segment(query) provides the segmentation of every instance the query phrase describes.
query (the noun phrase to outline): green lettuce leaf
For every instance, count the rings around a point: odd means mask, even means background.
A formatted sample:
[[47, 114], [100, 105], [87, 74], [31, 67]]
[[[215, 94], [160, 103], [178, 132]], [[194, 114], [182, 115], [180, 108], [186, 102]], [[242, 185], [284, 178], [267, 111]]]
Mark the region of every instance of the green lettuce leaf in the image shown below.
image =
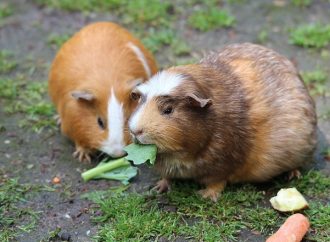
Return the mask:
[[[105, 179], [116, 180], [120, 181], [125, 185], [129, 184], [129, 180], [137, 175], [138, 171], [138, 169], [137, 167], [129, 166], [122, 166], [124, 167], [119, 167], [113, 170], [106, 172], [103, 173], [93, 178], [96, 179], [101, 179], [101, 178]], [[103, 161], [97, 166], [101, 165], [104, 165], [105, 161]]]
[[136, 176], [138, 172], [138, 168], [131, 165], [129, 161], [132, 161], [134, 165], [139, 165], [147, 162], [148, 164], [152, 165], [155, 163], [157, 152], [157, 147], [154, 145], [150, 145], [130, 144], [123, 149], [127, 152], [127, 156], [125, 157], [114, 159], [110, 159], [108, 158], [103, 160], [95, 167], [82, 173], [82, 177], [85, 182], [91, 179], [99, 179], [103, 178], [106, 179], [119, 180], [124, 184], [128, 184], [130, 179]]
[[147, 162], [152, 165], [154, 165], [156, 159], [157, 151], [157, 147], [154, 145], [144, 145], [132, 143], [124, 148], [128, 155], [125, 158], [130, 161], [132, 161], [134, 165], [139, 165], [144, 163]]

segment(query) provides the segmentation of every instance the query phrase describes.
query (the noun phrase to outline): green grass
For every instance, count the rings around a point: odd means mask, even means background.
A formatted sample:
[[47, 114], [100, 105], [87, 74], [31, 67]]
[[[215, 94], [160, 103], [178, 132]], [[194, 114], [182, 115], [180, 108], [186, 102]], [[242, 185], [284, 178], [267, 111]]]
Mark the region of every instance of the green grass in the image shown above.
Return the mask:
[[199, 62], [199, 58], [188, 56], [186, 57], [184, 56], [180, 58], [176, 58], [172, 60], [171, 61], [171, 66], [184, 65], [192, 64], [197, 63]]
[[313, 241], [329, 241], [330, 235], [330, 208], [329, 204], [325, 203], [325, 204], [317, 202], [314, 202], [310, 204], [310, 208], [304, 212], [309, 217], [311, 224], [311, 231], [307, 237], [307, 239], [309, 239]]
[[121, 13], [124, 14], [124, 22], [129, 23], [141, 24], [146, 23], [150, 26], [156, 26], [154, 27], [163, 26], [169, 26], [170, 24], [171, 16], [169, 12], [173, 6], [166, 1], [152, 0], [139, 0], [131, 1], [127, 0], [127, 3], [122, 5]]
[[[222, 239], [228, 234], [228, 238], [232, 237], [231, 233], [237, 233], [239, 225], [231, 220], [225, 221], [220, 224], [215, 223], [207, 220], [208, 216], [200, 215], [208, 207], [213, 204], [210, 202], [201, 201], [195, 194], [191, 194], [186, 192], [183, 194], [172, 194], [171, 198], [175, 198], [179, 195], [188, 195], [189, 203], [192, 202], [192, 208], [187, 207], [188, 203], [184, 205], [181, 210], [175, 212], [166, 211], [159, 207], [160, 204], [155, 196], [145, 196], [137, 194], [132, 194], [116, 195], [104, 200], [98, 200], [97, 202], [103, 213], [100, 217], [95, 217], [95, 222], [103, 224], [97, 237], [97, 241], [128, 241], [126, 240], [142, 241], [157, 240], [161, 238], [165, 238], [171, 241], [179, 237], [192, 238], [199, 240], [203, 238], [216, 239]], [[187, 221], [190, 219], [196, 219], [196, 223], [191, 227]], [[177, 202], [176, 199], [172, 199], [173, 205]], [[221, 208], [218, 213], [224, 213]], [[180, 205], [184, 202], [180, 200]], [[194, 215], [197, 217], [189, 218]], [[190, 209], [190, 211], [185, 210]]]
[[[95, 218], [95, 222], [100, 224], [101, 228], [97, 236], [97, 241], [125, 241], [129, 240], [140, 241], [153, 241], [162, 238], [172, 241], [178, 238], [190, 239], [192, 238], [196, 241], [214, 241], [235, 240], [242, 228], [250, 227], [255, 229], [260, 228], [264, 231], [269, 231], [269, 217], [264, 219], [265, 227], [261, 222], [255, 223], [255, 217], [262, 215], [277, 214], [271, 210], [267, 211], [262, 208], [256, 209], [248, 208], [262, 199], [261, 192], [257, 192], [254, 187], [248, 185], [241, 188], [231, 187], [224, 193], [217, 204], [200, 198], [195, 192], [196, 186], [191, 187], [186, 184], [178, 184], [169, 194], [162, 196], [131, 194], [116, 195], [106, 199], [95, 200], [103, 214]], [[243, 211], [251, 209], [250, 213], [243, 217]], [[171, 207], [175, 208], [175, 212], [167, 211], [167, 207]], [[254, 214], [255, 216], [249, 218], [249, 214]]]
[[79, 5], [75, 1], [67, 0], [35, 0], [35, 2], [41, 5], [60, 9], [68, 11], [97, 12], [105, 12], [115, 10], [117, 15], [119, 15], [123, 18], [123, 22], [127, 24], [147, 24], [153, 26], [164, 25], [168, 25], [171, 17], [169, 13], [174, 8], [171, 4], [165, 1], [155, 0], [136, 0], [132, 1], [128, 0], [85, 0], [79, 1]]
[[302, 7], [306, 7], [310, 6], [312, 2], [310, 1], [312, 0], [291, 0], [292, 4], [295, 6]]
[[61, 238], [60, 237], [59, 235], [62, 229], [58, 227], [53, 230], [48, 232], [47, 236], [39, 241], [40, 242], [46, 242], [57, 241]]
[[244, 0], [227, 0], [226, 2], [230, 4], [244, 4], [248, 1]]
[[147, 202], [144, 197], [137, 194], [133, 194], [128, 196], [123, 196], [113, 197], [106, 201], [99, 203], [101, 209], [107, 212], [102, 216], [96, 219], [96, 221], [101, 222], [111, 221], [113, 222], [102, 227], [99, 233], [99, 241], [125, 241], [125, 239], [134, 239], [137, 241], [144, 241], [161, 236], [170, 237], [173, 232], [177, 232], [178, 221], [174, 215], [159, 212], [153, 201]]
[[13, 241], [16, 235], [19, 233], [32, 231], [35, 227], [38, 219], [38, 213], [27, 206], [19, 205], [20, 203], [24, 204], [26, 201], [27, 195], [32, 192], [34, 188], [28, 184], [20, 184], [17, 179], [12, 179], [0, 178], [0, 229], [0, 241], [6, 242], [7, 241]]
[[10, 6], [6, 4], [2, 4], [1, 2], [0, 7], [0, 22], [3, 18], [4, 19], [12, 15], [13, 13], [13, 8]]
[[8, 73], [15, 69], [17, 67], [17, 63], [13, 60], [12, 59], [13, 56], [11, 52], [3, 50], [1, 50], [0, 53], [0, 74], [3, 74]]
[[57, 34], [50, 34], [47, 39], [47, 44], [55, 48], [56, 49], [60, 48], [71, 36], [70, 34], [59, 35]]
[[235, 17], [231, 15], [225, 10], [220, 10], [216, 8], [212, 7], [212, 8], [205, 9], [197, 11], [190, 16], [188, 20], [188, 23], [194, 28], [201, 31], [207, 31], [218, 28], [225, 27], [230, 27], [234, 25], [235, 21]]
[[0, 122], [0, 133], [6, 131], [6, 127], [2, 124]]
[[[176, 35], [172, 24], [175, 17], [174, 14], [176, 10], [175, 6], [169, 2], [157, 0], [137, 0], [133, 1], [127, 0], [118, 1], [113, 0], [103, 1], [98, 0], [86, 1], [82, 1], [77, 4], [75, 2], [64, 0], [57, 1], [35, 0], [39, 4], [56, 8], [68, 11], [85, 11], [89, 12], [96, 11], [96, 12], [100, 11], [104, 12], [112, 10], [115, 15], [119, 17], [121, 23], [133, 32], [135, 32], [137, 37], [141, 39], [148, 49], [154, 53], [160, 51], [163, 47], [170, 46], [173, 51], [173, 55], [178, 56], [184, 56], [189, 54], [191, 49], [185, 41]], [[69, 35], [57, 35], [51, 34], [48, 38], [47, 43], [54, 48], [59, 48], [69, 37]]]
[[54, 114], [54, 109], [53, 105], [49, 102], [45, 101], [45, 96], [47, 92], [47, 82], [35, 82], [27, 81], [4, 78], [0, 78], [0, 98], [4, 99], [5, 105], [4, 111], [9, 114], [17, 113], [21, 113], [25, 114], [25, 118], [20, 121], [19, 125], [23, 127], [31, 127], [35, 132], [40, 132], [46, 127], [55, 127], [55, 121], [52, 117]]
[[[170, 193], [161, 195], [128, 193], [123, 192], [127, 187], [117, 192], [95, 192], [87, 196], [95, 201], [97, 205], [96, 210], [100, 215], [94, 216], [93, 221], [99, 225], [100, 229], [96, 237], [97, 241], [157, 241], [163, 239], [171, 240], [182, 239], [198, 241], [236, 241], [241, 230], [246, 229], [260, 233], [266, 237], [276, 231], [290, 214], [279, 213], [270, 207], [269, 196], [265, 196], [263, 191], [252, 185], [242, 185], [228, 186], [217, 203], [202, 199], [196, 192], [199, 187], [186, 183], [176, 183]], [[310, 209], [303, 211], [310, 218], [313, 230], [307, 237], [312, 240], [324, 241], [330, 233], [330, 208], [324, 204], [330, 192], [330, 178], [317, 171], [311, 171], [304, 174], [303, 178], [289, 182], [275, 181], [268, 193], [275, 195], [280, 188], [295, 186], [306, 197], [310, 204]]]
[[142, 42], [151, 52], [156, 53], [156, 52], [161, 50], [164, 46], [168, 46], [172, 44], [174, 41], [176, 37], [176, 36], [173, 30], [171, 29], [165, 28], [167, 29], [164, 29], [157, 31], [155, 29], [151, 29], [148, 33], [148, 35], [142, 38]]
[[[73, 1], [61, 0], [57, 1], [35, 0], [40, 4], [61, 9], [66, 11], [101, 12], [111, 11], [114, 14], [119, 17], [121, 24], [133, 32], [138, 33], [137, 35], [151, 52], [155, 53], [165, 46], [170, 46], [173, 42], [175, 51], [175, 55], [185, 55], [189, 50], [186, 44], [181, 39], [181, 42], [176, 39], [171, 23], [174, 18], [173, 14], [175, 10], [174, 5], [171, 4], [165, 1], [155, 0], [136, 0], [132, 1], [128, 0], [104, 0], [80, 1], [78, 5]], [[55, 48], [59, 48], [69, 37], [69, 35], [50, 35], [48, 38], [48, 44]]]
[[123, 1], [119, 0], [80, 0], [78, 5], [76, 1], [66, 0], [34, 0], [37, 4], [54, 8], [56, 8], [68, 11], [81, 11], [85, 12], [98, 11], [105, 11], [117, 9], [120, 5], [121, 6]]
[[320, 24], [310, 24], [306, 25], [303, 25], [298, 27], [291, 32], [290, 39], [290, 43], [303, 47], [320, 48], [326, 47], [330, 42], [330, 25]]
[[[330, 119], [330, 110], [325, 110], [327, 111], [323, 111], [320, 115], [319, 113], [318, 118], [322, 120], [326, 120]], [[330, 156], [330, 151], [329, 153], [329, 158]]]
[[192, 50], [188, 43], [181, 39], [177, 38], [172, 42], [171, 49], [172, 47], [173, 53], [177, 56], [183, 56], [188, 55], [190, 54]]
[[[322, 152], [323, 157], [326, 161], [330, 161], [330, 147], [326, 147]], [[329, 115], [328, 118], [330, 118], [330, 110], [327, 114]]]
[[269, 39], [269, 35], [268, 31], [264, 29], [265, 30], [262, 30], [258, 33], [257, 38], [257, 42], [261, 44], [265, 44]]
[[281, 181], [277, 183], [276, 187], [279, 189], [284, 186], [289, 187], [295, 187], [304, 195], [308, 196], [312, 198], [316, 197], [320, 199], [324, 199], [329, 197], [330, 191], [330, 178], [323, 174], [317, 171], [313, 170], [312, 170], [302, 175], [304, 176], [299, 179], [295, 179], [290, 182], [286, 184], [285, 182]]
[[165, 47], [170, 47], [170, 48], [175, 56], [183, 56], [188, 55], [191, 53], [191, 49], [189, 45], [183, 39], [179, 38], [175, 32], [170, 28], [165, 28], [159, 29], [151, 28], [146, 34], [145, 32], [143, 37], [140, 33], [142, 43], [144, 44], [147, 49], [153, 53], [156, 53], [160, 51]]
[[317, 70], [306, 72], [302, 72], [302, 77], [305, 83], [310, 90], [312, 95], [322, 95], [326, 94], [327, 88], [327, 84], [328, 76], [326, 72], [320, 69], [317, 69]]
[[3, 98], [13, 100], [18, 96], [18, 87], [19, 83], [12, 81], [14, 80], [1, 78], [0, 81], [0, 97]]

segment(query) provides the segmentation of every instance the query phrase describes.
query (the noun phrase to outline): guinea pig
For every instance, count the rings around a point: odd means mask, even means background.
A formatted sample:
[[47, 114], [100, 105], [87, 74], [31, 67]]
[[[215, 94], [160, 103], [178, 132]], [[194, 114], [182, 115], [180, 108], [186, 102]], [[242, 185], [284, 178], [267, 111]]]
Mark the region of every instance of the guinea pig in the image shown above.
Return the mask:
[[213, 53], [202, 59], [200, 63], [169, 68], [158, 73], [149, 80], [134, 89], [131, 96], [139, 103], [129, 120], [129, 129], [136, 143], [154, 144], [159, 148], [155, 167], [163, 179], [154, 187], [160, 192], [167, 191], [172, 179], [191, 179], [206, 187], [199, 192], [203, 197], [216, 201], [227, 183], [264, 182], [284, 172], [296, 171], [312, 158], [316, 143], [316, 128], [317, 122], [314, 103], [300, 78], [297, 70], [289, 60], [274, 51], [258, 45], [246, 43], [229, 45], [217, 53]]
[[62, 133], [75, 143], [76, 151], [72, 154], [81, 161], [91, 161], [91, 156], [97, 149], [113, 157], [119, 157], [124, 155], [123, 147], [131, 140], [127, 127], [128, 117], [138, 103], [130, 98], [131, 91], [137, 84], [150, 78], [157, 70], [157, 65], [151, 53], [134, 37], [125, 29], [116, 24], [109, 22], [97, 22], [84, 27], [65, 43], [58, 52], [51, 66], [49, 74], [49, 94], [57, 110]]

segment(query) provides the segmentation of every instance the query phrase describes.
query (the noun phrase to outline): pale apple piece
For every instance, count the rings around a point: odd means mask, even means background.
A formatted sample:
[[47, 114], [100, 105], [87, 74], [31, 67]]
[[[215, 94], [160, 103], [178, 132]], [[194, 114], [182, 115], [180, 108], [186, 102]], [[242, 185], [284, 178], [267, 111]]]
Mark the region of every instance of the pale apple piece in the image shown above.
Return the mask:
[[273, 208], [282, 212], [288, 212], [301, 210], [307, 208], [309, 206], [307, 202], [300, 192], [295, 188], [289, 188], [285, 189], [280, 189], [280, 190], [277, 194], [277, 196], [270, 198], [270, 202]]

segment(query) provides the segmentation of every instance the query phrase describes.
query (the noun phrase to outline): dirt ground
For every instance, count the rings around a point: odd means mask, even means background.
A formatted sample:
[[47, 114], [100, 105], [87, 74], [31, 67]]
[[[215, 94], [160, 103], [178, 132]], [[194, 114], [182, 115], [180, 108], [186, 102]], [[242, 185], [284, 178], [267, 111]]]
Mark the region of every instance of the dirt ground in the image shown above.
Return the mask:
[[[85, 192], [105, 189], [120, 183], [109, 181], [91, 181], [87, 183], [83, 182], [80, 175], [83, 170], [94, 166], [80, 163], [71, 156], [74, 149], [72, 143], [63, 137], [57, 129], [45, 129], [38, 134], [29, 128], [20, 128], [18, 124], [20, 120], [24, 119], [24, 114], [20, 113], [9, 114], [5, 112], [4, 102], [0, 97], [0, 123], [3, 128], [0, 132], [0, 168], [4, 177], [19, 177], [21, 183], [27, 183], [47, 185], [54, 190], [50, 191], [41, 190], [35, 193], [24, 206], [28, 206], [40, 213], [35, 229], [28, 233], [20, 233], [16, 239], [20, 241], [40, 241], [57, 228], [62, 228], [61, 232], [70, 234], [72, 241], [90, 241], [92, 236], [97, 233], [97, 226], [90, 221], [89, 210], [93, 207], [93, 203], [80, 197]], [[307, 8], [294, 7], [287, 5], [283, 7], [275, 7], [280, 1], [248, 1], [244, 4], [235, 4], [226, 6], [236, 18], [237, 23], [234, 28], [221, 29], [205, 32], [199, 32], [188, 27], [183, 16], [176, 21], [176, 31], [191, 47], [193, 51], [189, 58], [199, 59], [206, 51], [215, 50], [229, 43], [242, 42], [258, 42], [258, 35], [262, 29], [269, 29], [267, 39], [263, 44], [285, 55], [295, 62], [300, 70], [307, 71], [313, 70], [318, 67], [322, 67], [328, 74], [328, 89], [330, 80], [330, 59], [320, 58], [320, 52], [298, 47], [288, 43], [288, 35], [289, 29], [302, 23], [315, 22], [321, 22], [330, 23], [330, 2], [315, 0], [313, 4]], [[104, 13], [88, 13], [70, 12], [39, 6], [33, 1], [25, 0], [1, 0], [1, 3], [11, 3], [14, 7], [13, 14], [0, 24], [0, 49], [12, 52], [18, 67], [8, 74], [1, 74], [1, 77], [13, 77], [19, 74], [25, 75], [27, 79], [43, 82], [47, 81], [48, 69], [57, 49], [46, 42], [51, 34], [71, 34], [90, 22], [101, 21], [118, 21], [116, 15], [110, 12]], [[330, 96], [315, 96], [319, 120], [320, 138], [319, 153], [330, 143], [330, 118], [327, 114], [330, 110]], [[131, 190], [142, 191], [148, 190], [158, 178], [150, 169], [143, 168], [139, 176], [132, 183]], [[155, 55], [160, 67], [167, 67], [175, 62], [169, 47], [165, 47]], [[316, 166], [326, 174], [330, 176], [330, 163], [319, 158]], [[51, 179], [56, 176], [61, 179], [61, 183], [56, 185], [52, 184]], [[262, 240], [261, 237], [251, 235], [250, 241]], [[247, 230], [246, 235], [251, 234]]]

